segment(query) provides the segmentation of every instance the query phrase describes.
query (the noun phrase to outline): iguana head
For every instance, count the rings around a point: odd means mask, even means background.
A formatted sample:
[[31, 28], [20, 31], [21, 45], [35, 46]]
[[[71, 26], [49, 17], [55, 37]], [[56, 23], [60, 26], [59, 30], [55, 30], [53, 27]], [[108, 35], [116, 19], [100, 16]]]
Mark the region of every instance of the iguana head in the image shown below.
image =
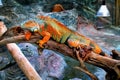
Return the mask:
[[21, 28], [28, 30], [25, 32], [25, 36], [26, 40], [29, 40], [32, 34], [31, 32], [38, 32], [39, 28], [40, 28], [38, 23], [32, 20], [28, 20], [30, 21], [27, 21], [21, 25]]
[[40, 28], [38, 23], [32, 20], [30, 20], [26, 22], [21, 25], [21, 26], [23, 29], [27, 29], [31, 31], [32, 32], [38, 32], [39, 28]]

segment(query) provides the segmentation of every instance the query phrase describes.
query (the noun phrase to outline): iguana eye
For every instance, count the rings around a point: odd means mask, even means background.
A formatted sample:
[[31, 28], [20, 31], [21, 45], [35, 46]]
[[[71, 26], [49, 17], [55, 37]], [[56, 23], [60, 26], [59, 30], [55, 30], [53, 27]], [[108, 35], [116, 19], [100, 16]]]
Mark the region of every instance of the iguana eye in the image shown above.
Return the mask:
[[36, 28], [32, 31], [34, 32], [38, 32], [38, 28]]
[[33, 27], [29, 29], [33, 32], [38, 32], [38, 28], [37, 27]]

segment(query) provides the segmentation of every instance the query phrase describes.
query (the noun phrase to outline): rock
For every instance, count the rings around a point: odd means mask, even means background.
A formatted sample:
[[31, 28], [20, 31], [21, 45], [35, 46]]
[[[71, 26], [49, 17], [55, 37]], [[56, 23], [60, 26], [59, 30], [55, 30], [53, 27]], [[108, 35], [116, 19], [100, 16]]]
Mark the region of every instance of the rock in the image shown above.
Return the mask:
[[5, 52], [7, 50], [6, 46], [0, 46], [0, 53]]
[[42, 53], [42, 55], [33, 59], [34, 58], [30, 59], [30, 61], [34, 67], [38, 72], [42, 78], [44, 80], [48, 80], [46, 79], [51, 80], [57, 79], [58, 80], [62, 80], [64, 76], [64, 73], [66, 65], [67, 65], [63, 58], [64, 57], [62, 57], [54, 52], [50, 50], [46, 50], [46, 48]]
[[18, 45], [23, 53], [26, 57], [33, 57], [38, 56], [39, 52], [38, 54], [38, 50], [37, 47], [32, 44], [28, 43], [22, 43], [18, 44]]
[[5, 72], [4, 71], [0, 71], [0, 80], [5, 80]]
[[30, 4], [39, 2], [39, 0], [14, 0], [17, 2], [22, 5], [30, 5]]
[[11, 56], [9, 52], [5, 52], [1, 54], [0, 55], [0, 71], [6, 69], [15, 64], [15, 62]]
[[120, 46], [119, 44], [116, 48], [119, 52], [120, 50]]
[[102, 69], [98, 68], [96, 72], [94, 73], [98, 78], [100, 80], [107, 80], [105, 78], [106, 72]]
[[13, 7], [18, 6], [20, 5], [14, 0], [2, 0], [3, 6], [10, 6], [8, 7], [13, 6], [11, 7], [15, 6]]
[[73, 78], [71, 79], [68, 80], [81, 80], [83, 79], [75, 78]]
[[28, 80], [20, 69], [17, 65], [17, 64], [12, 65], [14, 66], [8, 66], [10, 67], [4, 70], [0, 71], [0, 80]]
[[[36, 70], [40, 76], [41, 76], [43, 80], [53, 80], [57, 79], [58, 80], [62, 80], [64, 77], [64, 72], [67, 65], [62, 56], [61, 56], [50, 50], [46, 50], [46, 49], [43, 51], [41, 55], [38, 55], [38, 52], [37, 47], [29, 43], [22, 43], [18, 44], [18, 45], [24, 54]], [[0, 65], [1, 65], [0, 67], [4, 68], [7, 65], [9, 65], [7, 68], [1, 71], [0, 72], [0, 77], [3, 77], [0, 79], [5, 80], [14, 80], [12, 79], [17, 80], [27, 80], [27, 79], [23, 73], [19, 68], [17, 64], [13, 63], [15, 64], [10, 66], [9, 64], [10, 64], [10, 61], [7, 61], [10, 59], [6, 58], [0, 57]], [[4, 65], [3, 63], [4, 61]]]
[[0, 70], [2, 70], [8, 68], [8, 66], [14, 64], [15, 63], [13, 59], [12, 58], [12, 57], [8, 51], [6, 47], [7, 46], [0, 46]]

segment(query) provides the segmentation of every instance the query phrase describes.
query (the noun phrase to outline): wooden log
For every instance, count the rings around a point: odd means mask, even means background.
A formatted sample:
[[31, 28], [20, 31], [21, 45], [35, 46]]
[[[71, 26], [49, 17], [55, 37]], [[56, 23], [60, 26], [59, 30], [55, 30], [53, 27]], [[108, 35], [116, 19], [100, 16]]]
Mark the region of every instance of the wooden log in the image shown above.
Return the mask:
[[7, 29], [3, 22], [1, 20], [0, 23], [0, 36], [2, 36], [7, 30]]
[[12, 56], [15, 60], [20, 68], [24, 73], [29, 80], [43, 80], [41, 78], [35, 70], [34, 68], [26, 58], [21, 51], [18, 46], [14, 43], [10, 43], [6, 45], [8, 46], [7, 47], [10, 52]]
[[119, 21], [120, 17], [120, 0], [115, 0], [115, 25], [118, 26], [120, 25], [120, 19]]

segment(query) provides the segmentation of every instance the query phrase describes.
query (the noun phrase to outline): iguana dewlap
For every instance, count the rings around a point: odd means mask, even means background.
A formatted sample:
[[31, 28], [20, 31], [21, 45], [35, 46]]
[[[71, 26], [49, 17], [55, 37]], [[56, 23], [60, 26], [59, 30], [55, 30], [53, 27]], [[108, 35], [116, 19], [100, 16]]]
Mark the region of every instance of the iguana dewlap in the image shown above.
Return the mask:
[[[76, 32], [71, 30], [68, 28], [63, 24], [55, 19], [49, 17], [43, 16], [39, 16], [37, 17], [38, 19], [37, 21], [33, 20], [30, 20], [26, 22], [22, 25], [22, 28], [24, 28], [28, 29], [33, 32], [38, 32], [42, 37], [43, 35], [43, 39], [41, 40], [39, 40], [39, 46], [43, 48], [42, 44], [43, 45], [45, 43], [51, 38], [56, 41], [60, 43], [64, 43], [71, 47], [75, 47], [74, 48], [81, 46], [88, 46], [92, 47], [93, 51], [94, 52], [98, 54], [101, 54], [102, 52], [101, 48], [93, 41], [86, 37]], [[30, 36], [27, 34], [26, 38], [29, 40]], [[105, 55], [104, 53], [103, 55]]]

